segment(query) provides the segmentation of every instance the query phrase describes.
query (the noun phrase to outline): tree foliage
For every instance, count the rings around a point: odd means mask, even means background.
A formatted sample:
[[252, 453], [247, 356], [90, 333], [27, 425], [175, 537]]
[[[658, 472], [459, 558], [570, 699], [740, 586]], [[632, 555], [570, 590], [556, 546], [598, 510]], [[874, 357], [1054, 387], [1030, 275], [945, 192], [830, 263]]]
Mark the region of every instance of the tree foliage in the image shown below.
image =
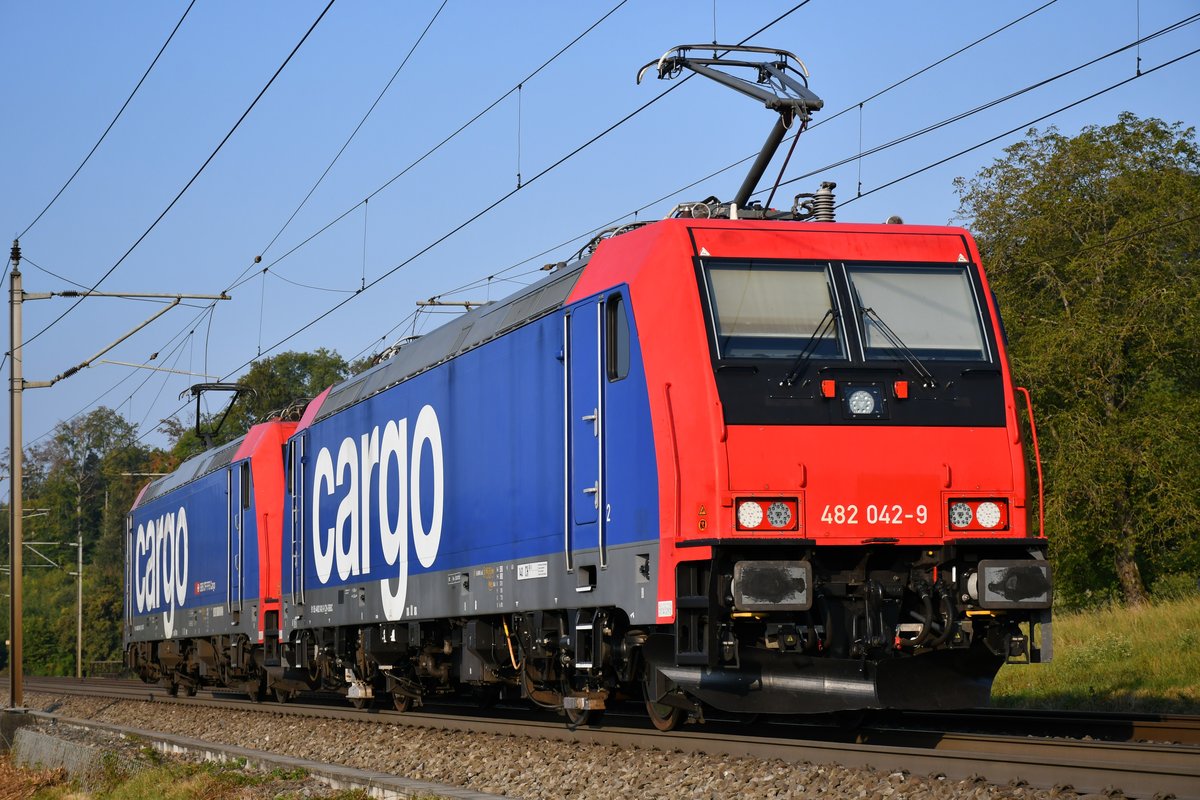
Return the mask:
[[[24, 541], [49, 543], [25, 551], [24, 604], [24, 666], [31, 674], [72, 675], [75, 668], [77, 597], [76, 540], [83, 541], [83, 665], [121, 660], [125, 518], [141, 489], [153, 475], [172, 471], [185, 458], [206, 449], [193, 427], [177, 419], [165, 420], [162, 428], [174, 442], [171, 453], [139, 444], [136, 427], [110, 408], [101, 407], [82, 417], [60, 423], [47, 441], [27, 447], [25, 458], [24, 503]], [[278, 415], [290, 406], [294, 414], [306, 401], [349, 374], [351, 367], [336, 352], [320, 349], [311, 353], [288, 352], [258, 362], [240, 382], [253, 390], [236, 400], [214, 444], [222, 444], [244, 434], [253, 423]], [[8, 513], [0, 521], [4, 549], [9, 548]], [[8, 599], [0, 601], [1, 626], [8, 626]], [[208, 429], [224, 411], [203, 419]], [[0, 651], [0, 667], [5, 666], [8, 653]]]
[[[24, 668], [32, 674], [74, 674], [78, 586], [76, 541], [83, 540], [83, 669], [95, 662], [120, 660], [121, 652], [125, 515], [148, 476], [144, 473], [160, 471], [164, 455], [137, 442], [136, 427], [110, 408], [101, 407], [82, 417], [60, 423], [46, 442], [28, 447], [26, 455], [24, 542], [45, 542], [24, 548]], [[3, 548], [9, 549], [8, 514], [3, 515]], [[8, 625], [8, 597], [4, 597], [2, 625]]]
[[1047, 481], [1047, 523], [1060, 593], [1077, 600], [1119, 592], [1128, 603], [1144, 600], [1146, 582], [1173, 573], [1200, 572], [1200, 309], [1200, 156], [1192, 129], [1123, 113], [1113, 126], [1087, 128], [1075, 137], [1034, 130], [969, 182], [959, 179], [960, 214], [974, 233], [1006, 318], [1013, 372], [1034, 394]]

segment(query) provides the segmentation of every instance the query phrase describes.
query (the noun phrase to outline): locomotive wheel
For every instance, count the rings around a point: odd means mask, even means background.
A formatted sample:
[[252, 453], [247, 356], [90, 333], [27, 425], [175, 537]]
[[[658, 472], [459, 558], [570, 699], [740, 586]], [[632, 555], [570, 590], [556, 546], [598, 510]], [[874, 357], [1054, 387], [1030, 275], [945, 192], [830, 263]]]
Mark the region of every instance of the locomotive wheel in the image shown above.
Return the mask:
[[403, 694], [395, 690], [392, 694], [393, 704], [396, 711], [402, 713], [408, 712], [413, 706], [413, 699], [410, 695]]
[[279, 703], [287, 703], [292, 698], [293, 693], [285, 689], [275, 688], [273, 691], [274, 699]]
[[186, 688], [186, 696], [191, 697], [196, 696], [199, 687], [198, 684], [189, 684]]
[[685, 713], [682, 709], [654, 702], [648, 699], [645, 702], [648, 717], [655, 728], [661, 732], [668, 732], [674, 730], [682, 721]]
[[645, 705], [648, 717], [655, 728], [661, 732], [668, 732], [674, 730], [684, 719], [686, 713], [683, 709], [664, 704], [654, 702], [647, 696], [645, 700]]
[[353, 707], [360, 710], [366, 708], [370, 704], [371, 700], [368, 698], [357, 697], [355, 698], [349, 698]]
[[[598, 724], [604, 716], [604, 710], [577, 709], [568, 708], [564, 705], [562, 709], [565, 715], [568, 728], [572, 730], [581, 726]], [[564, 675], [561, 682], [561, 694], [564, 699], [575, 692], [572, 680]]]
[[568, 727], [574, 729], [578, 727], [598, 724], [602, 719], [604, 714], [603, 710], [593, 710], [571, 709], [563, 707], [564, 714], [565, 712]]
[[687, 717], [684, 709], [653, 701], [652, 681], [646, 678], [643, 682], [643, 690], [645, 698], [645, 707], [649, 718], [654, 727], [661, 732], [668, 732], [674, 730]]

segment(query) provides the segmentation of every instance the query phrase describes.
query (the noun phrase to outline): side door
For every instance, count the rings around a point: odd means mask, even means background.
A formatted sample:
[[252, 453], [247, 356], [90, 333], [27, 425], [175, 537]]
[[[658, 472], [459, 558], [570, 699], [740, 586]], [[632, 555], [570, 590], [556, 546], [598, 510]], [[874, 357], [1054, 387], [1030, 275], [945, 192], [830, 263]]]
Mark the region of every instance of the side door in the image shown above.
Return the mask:
[[244, 551], [245, 539], [244, 532], [249, 501], [250, 467], [249, 460], [229, 465], [226, 469], [227, 528], [227, 609], [230, 613], [242, 611], [244, 591]]
[[304, 491], [305, 483], [303, 469], [306, 436], [300, 435], [290, 439], [287, 448], [287, 491], [289, 503], [287, 525], [288, 533], [283, 542], [283, 557], [286, 561], [286, 567], [283, 571], [283, 591], [289, 598], [293, 605], [304, 603], [304, 569], [303, 528]]
[[590, 569], [590, 580], [580, 579], [579, 590], [593, 588], [596, 567], [606, 568], [604, 469], [604, 361], [603, 298], [579, 305], [568, 311], [564, 321], [564, 429], [567, 491], [564, 530], [567, 569], [573, 572], [579, 565], [581, 554], [587, 553], [585, 569]]

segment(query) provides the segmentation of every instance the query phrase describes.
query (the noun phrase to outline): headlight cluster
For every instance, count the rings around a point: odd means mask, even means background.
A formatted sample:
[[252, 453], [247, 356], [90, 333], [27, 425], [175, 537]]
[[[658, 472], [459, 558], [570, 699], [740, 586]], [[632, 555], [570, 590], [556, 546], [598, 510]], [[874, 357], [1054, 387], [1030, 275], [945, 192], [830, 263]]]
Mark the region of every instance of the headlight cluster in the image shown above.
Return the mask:
[[1008, 502], [1004, 499], [984, 500], [955, 499], [949, 501], [948, 513], [949, 527], [953, 530], [1007, 530], [1009, 526]]
[[877, 406], [875, 396], [870, 392], [859, 388], [850, 394], [847, 401], [851, 413], [857, 416], [874, 414]]
[[888, 418], [888, 404], [884, 394], [883, 385], [875, 383], [864, 384], [858, 383], [847, 383], [838, 387], [842, 394], [843, 416], [849, 419], [883, 419]]
[[795, 498], [756, 498], [735, 500], [736, 512], [736, 526], [738, 530], [796, 530], [799, 526], [799, 500]]

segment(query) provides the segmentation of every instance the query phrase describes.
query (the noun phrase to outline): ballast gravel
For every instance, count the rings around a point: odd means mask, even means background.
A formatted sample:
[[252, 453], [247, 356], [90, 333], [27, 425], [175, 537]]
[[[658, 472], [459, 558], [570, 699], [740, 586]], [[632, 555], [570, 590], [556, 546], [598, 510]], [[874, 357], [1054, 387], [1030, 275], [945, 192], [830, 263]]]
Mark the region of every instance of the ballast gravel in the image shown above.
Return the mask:
[[27, 706], [69, 717], [152, 730], [437, 783], [530, 800], [577, 797], [678, 800], [702, 798], [874, 800], [1037, 800], [1087, 797], [1068, 788], [1038, 789], [1026, 786], [998, 786], [980, 782], [836, 766], [793, 764], [777, 760], [728, 757], [476, 733], [457, 732], [362, 722], [274, 716], [259, 712], [44, 694], [26, 694]]

